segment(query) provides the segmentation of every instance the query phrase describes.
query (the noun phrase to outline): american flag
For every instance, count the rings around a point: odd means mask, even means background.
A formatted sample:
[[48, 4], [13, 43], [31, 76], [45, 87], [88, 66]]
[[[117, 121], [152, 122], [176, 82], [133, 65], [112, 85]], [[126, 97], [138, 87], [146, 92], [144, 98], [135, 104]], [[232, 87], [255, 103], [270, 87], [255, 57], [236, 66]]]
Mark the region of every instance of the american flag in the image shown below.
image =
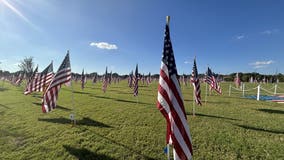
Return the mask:
[[84, 68], [81, 75], [81, 87], [83, 91], [84, 87], [84, 86], [86, 82], [84, 81], [86, 81], [84, 73]]
[[208, 66], [208, 70], [207, 70], [205, 82], [208, 83], [211, 87], [211, 89], [214, 89], [217, 93], [222, 94], [222, 91], [220, 86], [217, 80], [216, 79], [216, 78], [209, 67]]
[[161, 64], [158, 90], [158, 96], [157, 107], [165, 118], [167, 123], [167, 127], [166, 142], [173, 145], [173, 149], [174, 159], [180, 159], [184, 160], [188, 159], [192, 159], [192, 154], [193, 152], [189, 127], [185, 111], [181, 89], [177, 77], [177, 72], [174, 55], [170, 38], [169, 27], [166, 23], [164, 42], [164, 46], [162, 59]]
[[57, 72], [53, 78], [50, 84], [47, 89], [44, 93], [42, 106], [42, 110], [44, 113], [49, 112], [54, 109], [56, 108], [56, 104], [60, 88], [61, 88], [61, 85], [71, 83], [71, 68], [70, 64], [69, 51], [67, 51], [67, 54], [64, 59]]
[[198, 76], [197, 66], [196, 63], [196, 59], [194, 59], [194, 62], [192, 71], [191, 82], [194, 88], [194, 92], [195, 102], [199, 105], [201, 105], [201, 95], [200, 82]]
[[47, 88], [51, 81], [54, 75], [53, 70], [53, 62], [51, 62], [50, 65], [45, 68], [41, 73], [37, 73], [38, 68], [36, 68], [32, 76], [32, 78], [28, 84], [24, 93], [26, 95], [31, 93], [35, 91], [35, 92], [39, 92], [43, 91], [44, 92], [46, 88]]
[[15, 85], [19, 86], [21, 83], [23, 79], [23, 74], [21, 73], [20, 72], [16, 80], [15, 81]]
[[133, 87], [133, 92], [134, 96], [138, 96], [138, 82], [139, 78], [138, 71], [138, 63], [136, 66], [135, 73], [133, 79], [133, 85], [134, 89]]
[[149, 71], [149, 75], [147, 77], [146, 82], [148, 86], [151, 82], [151, 73]]
[[105, 94], [107, 87], [107, 86], [109, 82], [108, 81], [108, 77], [107, 68], [106, 66], [105, 76], [104, 74], [103, 80], [103, 84], [102, 89]]
[[235, 83], [237, 88], [239, 88], [241, 83], [240, 78], [238, 73], [236, 73]]

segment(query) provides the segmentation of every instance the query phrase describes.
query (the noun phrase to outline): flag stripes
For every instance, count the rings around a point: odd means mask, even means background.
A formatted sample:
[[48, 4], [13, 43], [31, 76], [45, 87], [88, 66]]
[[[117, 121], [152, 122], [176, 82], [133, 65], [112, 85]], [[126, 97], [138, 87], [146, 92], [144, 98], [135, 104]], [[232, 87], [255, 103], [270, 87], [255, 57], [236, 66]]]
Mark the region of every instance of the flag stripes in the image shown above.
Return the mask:
[[42, 110], [44, 113], [49, 112], [54, 109], [55, 109], [57, 100], [58, 98], [58, 94], [62, 84], [70, 83], [71, 79], [71, 69], [69, 55], [69, 51], [68, 51], [66, 56], [59, 68], [57, 72], [53, 78], [45, 93], [44, 93], [42, 106]]
[[198, 105], [202, 105], [201, 102], [201, 95], [200, 82], [198, 76], [197, 66], [196, 63], [196, 59], [194, 59], [194, 62], [192, 72], [191, 82], [194, 88], [194, 95], [195, 101]]
[[175, 61], [171, 43], [170, 38], [169, 27], [167, 23], [165, 33], [163, 56], [161, 64], [158, 91], [158, 96], [157, 107], [165, 118], [167, 123], [167, 127], [166, 142], [173, 145], [174, 151], [173, 150], [174, 155], [174, 159], [192, 159], [192, 153], [193, 153], [190, 134], [185, 111], [183, 100], [183, 98], [180, 87], [177, 77], [177, 73]]

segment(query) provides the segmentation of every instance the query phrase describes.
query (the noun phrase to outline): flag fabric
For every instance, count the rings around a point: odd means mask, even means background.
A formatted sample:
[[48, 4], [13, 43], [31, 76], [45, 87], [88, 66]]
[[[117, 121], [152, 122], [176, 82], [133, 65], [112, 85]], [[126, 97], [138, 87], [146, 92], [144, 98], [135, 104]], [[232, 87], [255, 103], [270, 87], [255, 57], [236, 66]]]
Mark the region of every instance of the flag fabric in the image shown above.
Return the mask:
[[207, 70], [205, 82], [209, 84], [211, 88], [209, 89], [214, 89], [217, 93], [222, 94], [222, 91], [218, 81], [217, 80], [210, 68], [208, 66], [208, 70]]
[[241, 83], [240, 78], [238, 73], [236, 73], [235, 84], [237, 88], [239, 88]]
[[54, 75], [53, 70], [53, 62], [51, 62], [41, 73], [37, 73], [38, 68], [36, 68], [32, 76], [32, 78], [28, 84], [25, 90], [24, 94], [26, 95], [31, 93], [35, 91], [36, 92], [45, 92], [45, 90], [49, 85]]
[[138, 82], [139, 78], [138, 75], [139, 77], [138, 72], [138, 63], [136, 66], [135, 73], [133, 77], [133, 88], [134, 86], [133, 91], [134, 96], [138, 96]]
[[23, 79], [23, 74], [21, 73], [20, 72], [16, 80], [15, 81], [15, 85], [19, 86], [21, 83]]
[[181, 89], [177, 77], [177, 72], [174, 55], [170, 38], [169, 27], [166, 23], [163, 54], [161, 64], [159, 80], [157, 108], [158, 108], [165, 118], [167, 123], [167, 127], [166, 142], [173, 145], [173, 149], [174, 159], [180, 159], [184, 160], [188, 159], [192, 159], [192, 154], [193, 152], [189, 127], [185, 111]]
[[57, 72], [54, 76], [51, 82], [45, 92], [42, 100], [42, 110], [44, 113], [49, 112], [57, 107], [56, 106], [56, 105], [60, 88], [61, 88], [61, 85], [71, 83], [71, 68], [70, 64], [69, 51], [67, 51], [67, 54], [64, 59]]
[[202, 105], [201, 102], [201, 95], [200, 82], [198, 76], [197, 66], [196, 63], [196, 59], [194, 59], [194, 62], [192, 71], [191, 82], [193, 86], [194, 90], [194, 95], [196, 104], [201, 105]]
[[86, 78], [84, 74], [84, 68], [81, 75], [81, 88], [83, 91], [86, 79], [84, 78]]
[[107, 68], [106, 66], [105, 76], [104, 74], [103, 80], [103, 84], [102, 89], [105, 94], [107, 87], [107, 86], [109, 82], [108, 81], [108, 77]]

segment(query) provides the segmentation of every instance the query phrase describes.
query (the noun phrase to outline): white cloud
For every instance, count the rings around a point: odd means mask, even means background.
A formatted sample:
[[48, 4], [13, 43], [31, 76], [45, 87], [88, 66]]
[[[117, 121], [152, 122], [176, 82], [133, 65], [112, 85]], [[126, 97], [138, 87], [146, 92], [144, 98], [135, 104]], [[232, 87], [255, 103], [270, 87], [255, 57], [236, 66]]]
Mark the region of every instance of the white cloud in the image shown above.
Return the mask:
[[261, 34], [266, 35], [270, 35], [278, 33], [280, 31], [277, 29], [274, 29], [270, 30], [266, 30], [262, 32], [261, 33]]
[[184, 61], [185, 64], [190, 64], [192, 63], [188, 61]]
[[119, 48], [114, 44], [110, 44], [106, 42], [92, 42], [91, 41], [90, 46], [96, 46], [97, 48], [111, 50], [115, 50]]
[[235, 37], [235, 39], [240, 40], [245, 38], [245, 36], [243, 35], [239, 35]]
[[252, 65], [254, 69], [263, 68], [264, 68], [271, 64], [275, 63], [275, 61], [271, 60], [267, 61], [258, 61], [248, 64], [251, 65]]

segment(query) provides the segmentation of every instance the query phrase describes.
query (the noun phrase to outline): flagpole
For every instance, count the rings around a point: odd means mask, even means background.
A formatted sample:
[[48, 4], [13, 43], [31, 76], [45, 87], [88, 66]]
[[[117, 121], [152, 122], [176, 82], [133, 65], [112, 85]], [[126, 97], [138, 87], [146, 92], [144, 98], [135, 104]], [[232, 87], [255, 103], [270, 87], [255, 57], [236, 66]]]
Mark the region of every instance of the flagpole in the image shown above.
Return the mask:
[[72, 127], [76, 125], [76, 121], [75, 117], [76, 113], [75, 115], [74, 101], [74, 90], [72, 80], [71, 78], [71, 82], [69, 83], [71, 83], [72, 95], [72, 112], [70, 116], [71, 119]]
[[193, 117], [195, 117], [195, 95], [194, 97], [195, 91], [193, 89]]
[[170, 160], [170, 144], [167, 144], [167, 156], [168, 160]]

